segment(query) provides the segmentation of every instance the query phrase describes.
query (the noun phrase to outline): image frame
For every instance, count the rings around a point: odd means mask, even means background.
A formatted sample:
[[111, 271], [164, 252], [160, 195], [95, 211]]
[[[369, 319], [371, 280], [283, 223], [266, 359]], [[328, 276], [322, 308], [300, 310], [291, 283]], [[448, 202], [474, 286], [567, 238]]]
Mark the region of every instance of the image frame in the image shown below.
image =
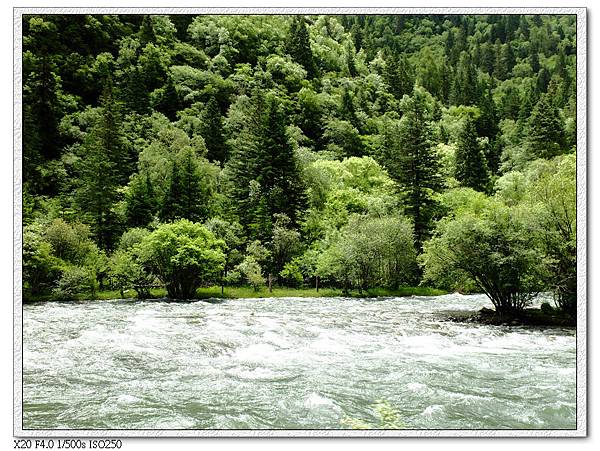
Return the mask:
[[[13, 263], [13, 433], [16, 437], [300, 437], [587, 437], [588, 412], [587, 369], [588, 365], [587, 252], [587, 28], [587, 8], [516, 8], [512, 7], [432, 8], [279, 8], [252, 7], [248, 8], [184, 8], [92, 7], [70, 8], [36, 7], [31, 8], [15, 7], [13, 11], [13, 78], [14, 86], [13, 109], [13, 156], [14, 168], [13, 191], [13, 244], [14, 248]], [[239, 15], [262, 14], [270, 15], [289, 14], [358, 14], [381, 15], [412, 14], [455, 14], [459, 15], [496, 14], [546, 14], [575, 15], [577, 26], [576, 36], [577, 108], [577, 171], [576, 175], [577, 193], [577, 297], [576, 356], [576, 429], [433, 429], [365, 430], [327, 429], [221, 429], [216, 430], [138, 429], [23, 429], [23, 343], [22, 252], [22, 16], [28, 14], [115, 14], [186, 14]]]

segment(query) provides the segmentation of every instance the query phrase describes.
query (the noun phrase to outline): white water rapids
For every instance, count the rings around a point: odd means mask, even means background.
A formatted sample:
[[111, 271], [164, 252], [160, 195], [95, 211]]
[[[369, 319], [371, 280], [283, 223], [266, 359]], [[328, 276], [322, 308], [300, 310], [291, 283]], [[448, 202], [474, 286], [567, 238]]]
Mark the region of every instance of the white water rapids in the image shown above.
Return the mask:
[[484, 296], [451, 296], [372, 299], [302, 298], [244, 299], [219, 302], [107, 301], [33, 303], [24, 305], [23, 398], [23, 428], [28, 429], [246, 429], [265, 428], [340, 429], [345, 417], [377, 423], [373, 404], [383, 398], [397, 409], [406, 428], [467, 429], [540, 428], [575, 428], [575, 329], [490, 326], [442, 321], [443, 311], [474, 310], [490, 305]]

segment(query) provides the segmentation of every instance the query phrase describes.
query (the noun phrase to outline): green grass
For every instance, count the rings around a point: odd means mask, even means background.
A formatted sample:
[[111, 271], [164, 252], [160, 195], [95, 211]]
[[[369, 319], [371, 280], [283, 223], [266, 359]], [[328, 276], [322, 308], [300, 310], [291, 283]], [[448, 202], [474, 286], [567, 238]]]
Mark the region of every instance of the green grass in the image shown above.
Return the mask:
[[395, 290], [391, 290], [383, 288], [375, 288], [361, 292], [360, 294], [358, 290], [353, 290], [345, 295], [341, 289], [329, 288], [321, 288], [318, 292], [313, 288], [303, 288], [273, 287], [272, 293], [265, 287], [257, 291], [248, 286], [238, 287], [225, 287], [223, 294], [220, 287], [216, 286], [207, 288], [201, 288], [196, 291], [196, 294], [199, 299], [214, 298], [225, 298], [229, 299], [252, 298], [289, 297], [373, 297], [396, 296], [410, 296], [414, 295], [425, 296], [433, 296], [446, 294], [444, 291], [425, 287], [405, 287]]
[[[273, 287], [272, 293], [265, 287], [257, 291], [248, 286], [236, 287], [225, 287], [223, 294], [218, 286], [197, 289], [196, 295], [198, 299], [219, 298], [231, 299], [250, 298], [289, 297], [367, 297], [404, 296], [434, 296], [446, 294], [443, 290], [425, 287], [402, 287], [396, 290], [377, 288], [366, 290], [361, 293], [356, 289], [345, 294], [341, 289], [329, 288], [321, 288], [318, 292], [313, 288], [301, 288]], [[94, 297], [84, 293], [77, 296], [77, 300], [108, 300], [121, 298], [120, 292], [114, 290], [98, 291]], [[166, 290], [161, 288], [150, 289], [152, 298], [162, 298], [167, 296]], [[44, 296], [28, 297], [25, 301], [45, 301], [52, 300], [52, 296]], [[134, 290], [127, 290], [124, 298], [135, 298], [136, 294]]]

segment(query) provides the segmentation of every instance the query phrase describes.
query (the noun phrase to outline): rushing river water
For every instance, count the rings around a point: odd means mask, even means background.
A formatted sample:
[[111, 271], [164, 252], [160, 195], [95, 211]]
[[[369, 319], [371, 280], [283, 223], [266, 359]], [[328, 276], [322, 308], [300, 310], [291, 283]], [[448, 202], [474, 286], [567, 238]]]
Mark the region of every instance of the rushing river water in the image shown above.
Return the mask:
[[217, 303], [201, 302], [121, 301], [29, 304], [24, 306], [24, 343], [23, 428], [28, 429], [146, 429], [232, 429], [283, 428], [338, 429], [345, 417], [377, 422], [372, 405], [379, 399], [388, 400], [399, 412], [406, 428], [476, 429], [525, 428], [575, 428], [575, 333], [573, 329], [541, 329], [476, 325], [441, 321], [444, 310], [473, 310], [489, 305], [484, 296], [449, 296], [374, 299], [284, 298], [231, 300]]

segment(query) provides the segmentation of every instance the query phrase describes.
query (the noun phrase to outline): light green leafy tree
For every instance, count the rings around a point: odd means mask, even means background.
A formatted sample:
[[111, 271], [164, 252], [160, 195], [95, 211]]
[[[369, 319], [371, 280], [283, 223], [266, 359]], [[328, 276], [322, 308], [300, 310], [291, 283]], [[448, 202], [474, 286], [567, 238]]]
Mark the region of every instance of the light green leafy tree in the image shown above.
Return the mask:
[[224, 253], [225, 245], [224, 241], [218, 239], [203, 225], [186, 220], [180, 220], [173, 223], [162, 225], [145, 237], [137, 247], [138, 260], [149, 272], [159, 278], [165, 285], [169, 296], [176, 299], [192, 299], [195, 295], [196, 289], [203, 284], [214, 280], [223, 269], [225, 262], [225, 257]]
[[438, 283], [450, 280], [455, 284], [472, 282], [489, 297], [497, 312], [501, 314], [514, 314], [524, 309], [543, 288], [546, 267], [544, 254], [535, 244], [535, 232], [529, 220], [530, 212], [525, 209], [510, 208], [493, 199], [486, 199], [479, 213], [464, 207], [438, 222], [434, 236], [425, 245], [420, 261], [424, 268], [424, 281]]

